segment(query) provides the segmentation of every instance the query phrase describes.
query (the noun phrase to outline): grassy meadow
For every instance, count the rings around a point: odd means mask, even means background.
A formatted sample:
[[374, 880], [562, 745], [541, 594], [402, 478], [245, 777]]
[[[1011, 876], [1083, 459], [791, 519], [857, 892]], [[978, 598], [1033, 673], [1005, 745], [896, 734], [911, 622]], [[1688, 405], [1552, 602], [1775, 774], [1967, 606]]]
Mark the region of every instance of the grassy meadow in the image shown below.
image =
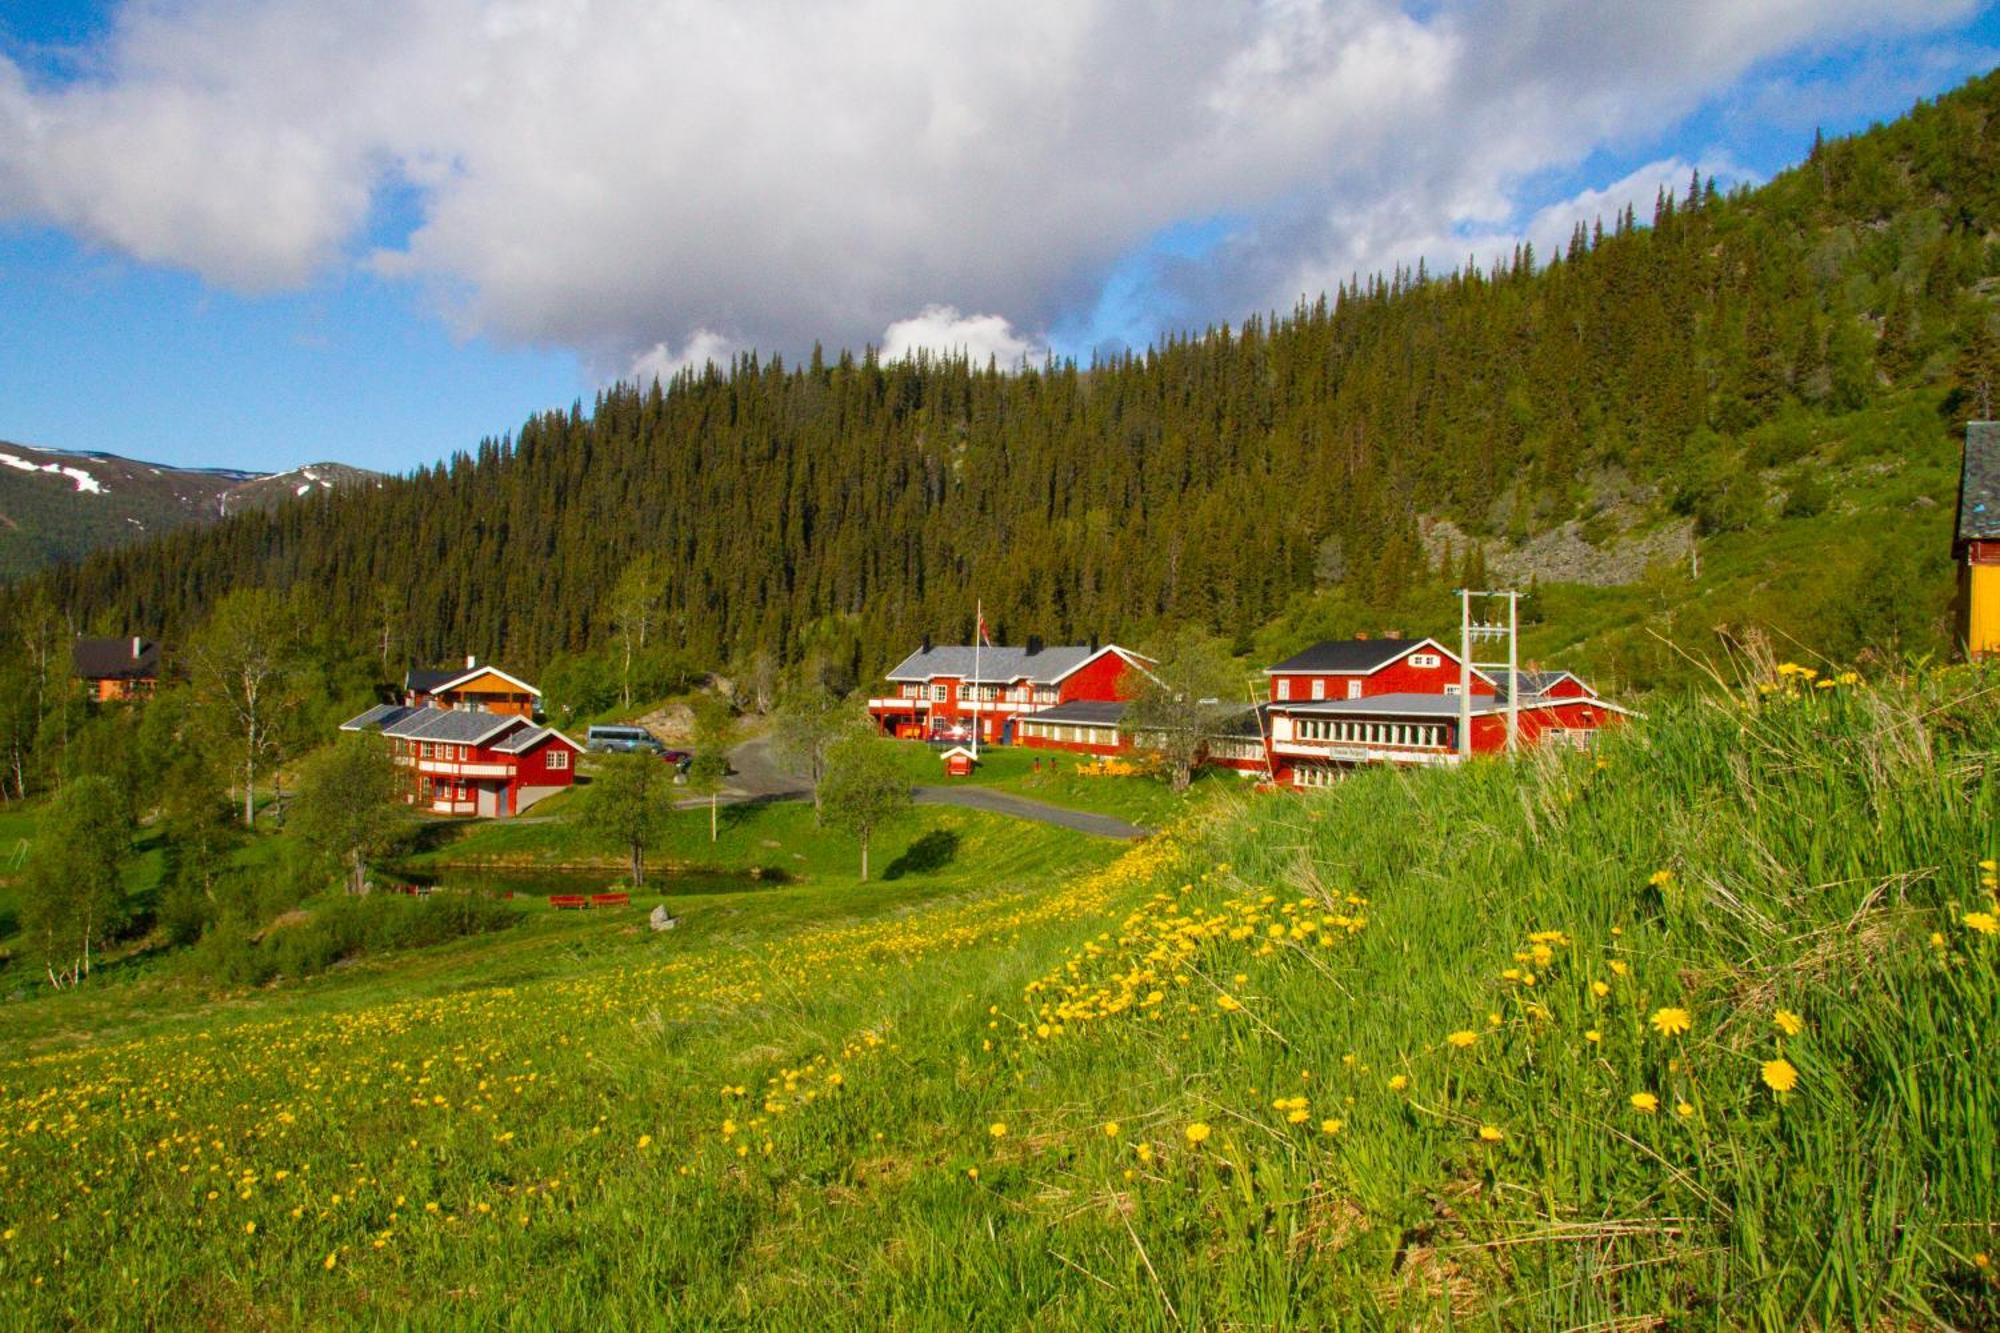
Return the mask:
[[[775, 1327], [1656, 1326], [1977, 1326], [1995, 1321], [2000, 1230], [2000, 940], [1992, 914], [2000, 679], [1960, 673], [1824, 687], [1798, 674], [1658, 713], [1596, 751], [1426, 774], [1371, 773], [1305, 799], [1224, 789], [1162, 835], [1132, 846], [960, 811], [926, 811], [900, 838], [955, 833], [950, 861], [865, 887], [826, 865], [788, 885], [682, 898], [679, 930], [647, 932], [642, 911], [528, 915], [518, 927], [238, 995], [148, 982], [0, 1006], [0, 1321], [10, 1326]], [[737, 834], [743, 855], [793, 836], [777, 823]]]

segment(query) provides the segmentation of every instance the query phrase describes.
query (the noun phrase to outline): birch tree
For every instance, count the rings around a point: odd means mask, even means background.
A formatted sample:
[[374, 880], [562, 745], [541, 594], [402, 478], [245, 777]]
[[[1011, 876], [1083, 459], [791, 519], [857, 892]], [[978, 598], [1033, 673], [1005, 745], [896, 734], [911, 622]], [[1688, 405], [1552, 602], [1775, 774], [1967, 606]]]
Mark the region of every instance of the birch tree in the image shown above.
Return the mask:
[[254, 793], [257, 774], [267, 763], [275, 764], [285, 710], [288, 706], [295, 669], [291, 630], [279, 600], [263, 589], [234, 591], [222, 600], [189, 651], [191, 681], [198, 707], [215, 733], [234, 754], [233, 765], [240, 776], [244, 825], [253, 825], [255, 817]]
[[608, 609], [610, 622], [621, 653], [621, 704], [628, 709], [632, 701], [632, 677], [635, 659], [642, 655], [659, 616], [666, 589], [666, 573], [660, 562], [649, 553], [635, 558], [623, 571], [613, 588]]
[[132, 822], [129, 803], [107, 778], [89, 774], [70, 781], [51, 803], [33, 845], [22, 912], [22, 931], [40, 959], [51, 985], [61, 988], [77, 985], [90, 975], [94, 950], [100, 950], [104, 939], [124, 925], [128, 915], [121, 873], [131, 853]]

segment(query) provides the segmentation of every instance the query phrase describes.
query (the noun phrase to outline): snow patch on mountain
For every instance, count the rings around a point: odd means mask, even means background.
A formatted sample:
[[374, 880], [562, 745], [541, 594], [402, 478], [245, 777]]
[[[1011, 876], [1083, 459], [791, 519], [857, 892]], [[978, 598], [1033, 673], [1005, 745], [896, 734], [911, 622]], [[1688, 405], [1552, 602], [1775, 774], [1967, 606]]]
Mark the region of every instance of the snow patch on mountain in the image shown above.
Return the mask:
[[106, 494], [104, 486], [89, 472], [80, 468], [56, 463], [38, 464], [10, 453], [0, 452], [0, 464], [29, 472], [41, 472], [67, 476], [74, 484], [75, 490], [80, 493]]

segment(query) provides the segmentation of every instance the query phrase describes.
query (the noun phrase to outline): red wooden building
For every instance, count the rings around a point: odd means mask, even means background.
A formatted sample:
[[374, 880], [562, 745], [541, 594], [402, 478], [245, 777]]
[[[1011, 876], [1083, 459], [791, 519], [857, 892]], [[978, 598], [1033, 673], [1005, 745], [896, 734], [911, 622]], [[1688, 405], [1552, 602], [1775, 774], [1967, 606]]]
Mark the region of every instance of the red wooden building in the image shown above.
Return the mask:
[[341, 725], [342, 731], [379, 733], [389, 741], [395, 761], [409, 772], [408, 802], [433, 813], [498, 817], [513, 816], [572, 784], [580, 746], [555, 729], [534, 722], [532, 713], [539, 690], [496, 668], [469, 665], [461, 672], [411, 672], [406, 679], [404, 704], [379, 705]]
[[72, 674], [83, 682], [91, 698], [99, 702], [125, 701], [150, 695], [158, 682], [160, 653], [158, 644], [140, 637], [102, 638], [80, 636], [72, 642]]
[[1127, 673], [1148, 667], [1151, 661], [1116, 645], [1045, 646], [1032, 636], [1024, 647], [999, 646], [923, 645], [885, 676], [893, 692], [868, 700], [869, 713], [883, 733], [903, 738], [950, 742], [971, 741], [976, 724], [981, 743], [1002, 744], [1025, 739], [1022, 724], [1054, 709], [1083, 702], [1117, 702], [1129, 697]]

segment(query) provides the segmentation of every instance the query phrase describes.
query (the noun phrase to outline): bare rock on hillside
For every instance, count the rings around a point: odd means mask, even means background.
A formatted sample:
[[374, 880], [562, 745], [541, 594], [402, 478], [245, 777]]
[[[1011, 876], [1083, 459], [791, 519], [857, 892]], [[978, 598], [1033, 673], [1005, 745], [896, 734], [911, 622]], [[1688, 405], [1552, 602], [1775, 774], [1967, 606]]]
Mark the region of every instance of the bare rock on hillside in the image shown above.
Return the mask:
[[667, 704], [641, 717], [637, 723], [665, 745], [684, 746], [691, 742], [694, 728], [694, 720], [692, 708], [685, 704]]
[[[1691, 520], [1676, 520], [1638, 533], [1609, 514], [1593, 521], [1592, 528], [1610, 528], [1597, 545], [1585, 537], [1586, 525], [1574, 519], [1541, 533], [1516, 547], [1501, 541], [1483, 541], [1487, 566], [1497, 583], [1524, 586], [1533, 581], [1578, 583], [1595, 587], [1637, 583], [1650, 563], [1685, 559], [1692, 537]], [[1459, 559], [1476, 541], [1448, 519], [1423, 520], [1420, 530], [1428, 558], [1435, 562], [1448, 546]]]

